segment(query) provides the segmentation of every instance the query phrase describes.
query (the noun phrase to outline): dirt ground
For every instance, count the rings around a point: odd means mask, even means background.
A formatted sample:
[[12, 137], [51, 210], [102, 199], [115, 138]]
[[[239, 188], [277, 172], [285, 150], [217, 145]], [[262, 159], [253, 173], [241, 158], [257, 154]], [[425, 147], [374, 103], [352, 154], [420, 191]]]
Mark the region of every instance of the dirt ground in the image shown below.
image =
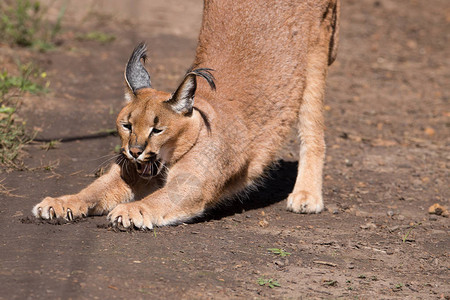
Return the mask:
[[[342, 0], [341, 39], [338, 59], [329, 71], [325, 111], [326, 119], [327, 158], [325, 167], [324, 194], [327, 210], [317, 216], [287, 213], [285, 199], [294, 184], [297, 164], [293, 155], [297, 146], [292, 141], [266, 184], [243, 201], [238, 200], [212, 211], [204, 218], [192, 224], [158, 228], [153, 231], [115, 232], [108, 229], [106, 217], [90, 217], [71, 224], [38, 222], [31, 217], [31, 207], [44, 197], [77, 192], [93, 180], [95, 171], [107, 164], [118, 141], [117, 136], [61, 143], [56, 149], [44, 150], [38, 142], [26, 147], [25, 164], [34, 170], [0, 172], [0, 182], [12, 192], [0, 194], [0, 283], [0, 299], [76, 298], [225, 299], [273, 298], [278, 299], [324, 298], [393, 299], [450, 299], [449, 218], [428, 214], [428, 209], [433, 203], [449, 206], [450, 112], [449, 102], [450, 62], [448, 55], [450, 31], [450, 7], [447, 0]], [[121, 1], [70, 1], [63, 25], [64, 30], [58, 50], [45, 53], [0, 45], [0, 62], [7, 67], [18, 57], [37, 63], [49, 76], [51, 92], [43, 95], [24, 95], [20, 114], [27, 122], [29, 130], [38, 132], [38, 138], [52, 139], [89, 134], [114, 127], [114, 119], [123, 102], [123, 69], [133, 47], [141, 40], [148, 42], [150, 54], [149, 67], [154, 87], [164, 90], [173, 90], [192, 61], [201, 19], [202, 2], [198, 0], [137, 1], [126, 5]], [[76, 40], [76, 34], [95, 30], [112, 34], [117, 38], [109, 44]], [[280, 287], [257, 284], [260, 279], [277, 281]], [[280, 248], [291, 254], [283, 256], [272, 253], [267, 248]], [[57, 14], [57, 5], [48, 12]]]

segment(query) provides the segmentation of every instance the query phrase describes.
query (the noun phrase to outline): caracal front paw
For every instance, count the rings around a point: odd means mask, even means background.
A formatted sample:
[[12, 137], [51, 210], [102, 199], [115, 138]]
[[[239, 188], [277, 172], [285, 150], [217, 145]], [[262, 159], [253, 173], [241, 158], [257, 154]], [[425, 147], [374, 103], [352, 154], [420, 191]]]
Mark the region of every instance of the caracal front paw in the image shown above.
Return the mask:
[[64, 196], [57, 198], [47, 197], [33, 208], [32, 211], [33, 215], [37, 218], [45, 219], [62, 218], [71, 221], [77, 218], [86, 216], [88, 212], [88, 205], [84, 202], [73, 196]]
[[288, 196], [287, 203], [287, 209], [296, 213], [320, 213], [323, 209], [324, 206], [323, 203], [322, 195], [319, 193], [315, 195], [306, 191], [301, 191], [297, 192], [293, 192]]
[[125, 203], [117, 205], [107, 216], [108, 219], [114, 227], [118, 227], [131, 228], [135, 227], [141, 229], [152, 229], [154, 225], [158, 226], [161, 225], [165, 225], [163, 220], [162, 213], [157, 213], [158, 210], [153, 210], [148, 208], [146, 204], [137, 202], [132, 202], [130, 203]]

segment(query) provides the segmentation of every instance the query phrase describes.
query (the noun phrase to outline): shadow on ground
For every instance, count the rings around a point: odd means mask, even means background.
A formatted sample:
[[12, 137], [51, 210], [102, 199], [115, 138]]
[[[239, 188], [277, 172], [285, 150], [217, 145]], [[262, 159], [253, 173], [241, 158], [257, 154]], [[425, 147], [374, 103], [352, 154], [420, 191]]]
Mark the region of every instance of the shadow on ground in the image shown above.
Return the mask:
[[205, 222], [213, 220], [217, 220], [247, 211], [263, 208], [285, 200], [293, 189], [295, 182], [297, 173], [298, 163], [280, 160], [266, 175], [260, 182], [253, 187], [232, 199], [225, 200], [217, 206], [206, 211], [204, 217], [194, 220], [194, 222]]

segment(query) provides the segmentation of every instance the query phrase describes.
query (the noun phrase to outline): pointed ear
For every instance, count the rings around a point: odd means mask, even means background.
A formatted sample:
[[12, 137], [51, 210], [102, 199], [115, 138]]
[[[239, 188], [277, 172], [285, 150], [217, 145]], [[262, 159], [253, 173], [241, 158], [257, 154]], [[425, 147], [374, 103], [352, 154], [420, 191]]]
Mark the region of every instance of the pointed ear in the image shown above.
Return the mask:
[[136, 91], [143, 88], [150, 88], [151, 84], [150, 77], [147, 71], [141, 62], [141, 58], [145, 63], [147, 47], [142, 41], [134, 50], [127, 64], [125, 71], [125, 81], [127, 85], [127, 89], [125, 94], [125, 98], [131, 100], [136, 95]]
[[211, 73], [212, 69], [204, 68], [193, 70], [188, 72], [180, 85], [170, 99], [166, 101], [175, 112], [183, 115], [190, 116], [192, 113], [194, 103], [194, 99], [197, 86], [197, 76], [204, 78], [210, 86], [213, 91], [216, 87], [214, 81], [214, 77]]

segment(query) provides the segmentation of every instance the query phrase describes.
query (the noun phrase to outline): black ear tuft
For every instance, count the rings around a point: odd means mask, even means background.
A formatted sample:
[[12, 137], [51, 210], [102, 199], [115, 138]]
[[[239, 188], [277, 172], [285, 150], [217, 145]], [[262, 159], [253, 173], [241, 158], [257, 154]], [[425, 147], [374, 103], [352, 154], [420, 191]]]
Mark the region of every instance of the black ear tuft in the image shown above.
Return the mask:
[[175, 112], [184, 114], [185, 115], [191, 115], [193, 108], [193, 103], [197, 86], [197, 76], [204, 78], [210, 86], [212, 90], [215, 90], [216, 88], [214, 81], [214, 77], [211, 72], [214, 69], [204, 68], [199, 68], [188, 72], [180, 85], [170, 99], [166, 101], [171, 107]]
[[188, 71], [188, 75], [190, 73], [192, 73], [203, 78], [207, 81], [210, 86], [212, 90], [216, 90], [216, 86], [214, 81], [215, 79], [211, 72], [215, 70], [208, 68], [200, 68], [190, 71]]
[[146, 52], [147, 48], [144, 42], [141, 42], [134, 50], [127, 64], [125, 72], [125, 79], [127, 84], [135, 95], [137, 90], [148, 87], [151, 87], [150, 77], [147, 71], [141, 62], [141, 58], [144, 62], [147, 56]]

